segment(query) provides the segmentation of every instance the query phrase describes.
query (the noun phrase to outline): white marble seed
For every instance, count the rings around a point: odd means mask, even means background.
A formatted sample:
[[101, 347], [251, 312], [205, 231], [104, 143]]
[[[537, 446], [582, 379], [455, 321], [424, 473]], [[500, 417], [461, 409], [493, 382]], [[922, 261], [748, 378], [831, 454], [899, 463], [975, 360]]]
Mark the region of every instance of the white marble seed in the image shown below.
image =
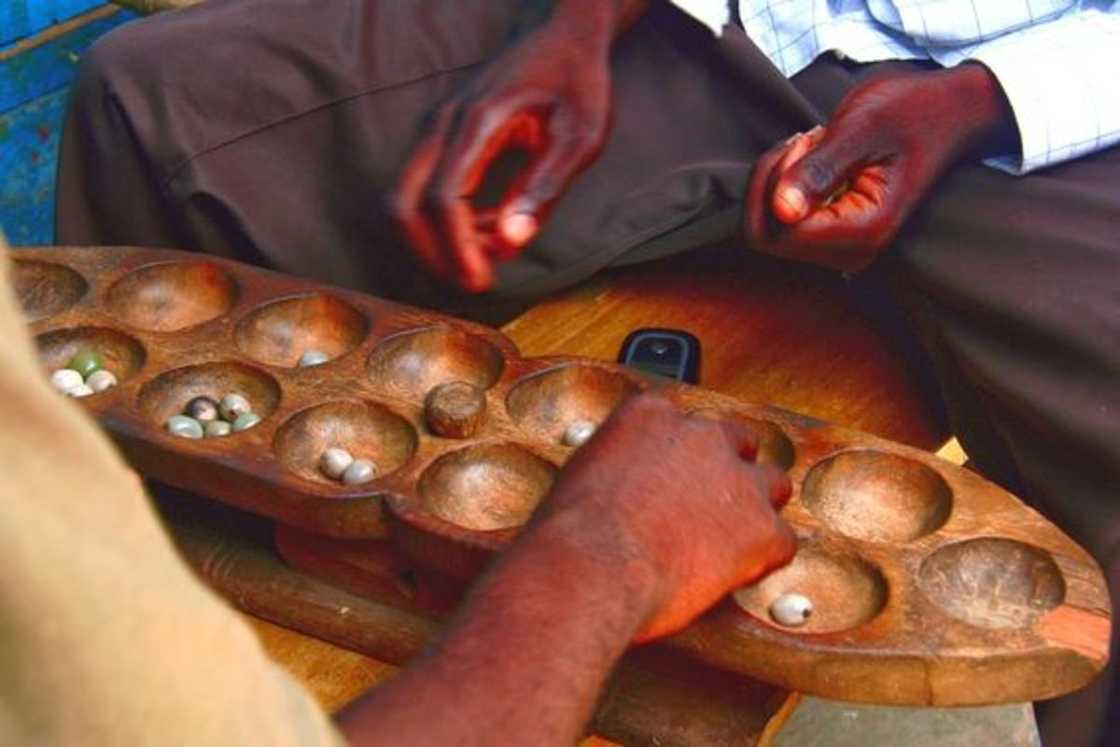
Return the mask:
[[320, 458], [319, 467], [323, 474], [332, 479], [337, 480], [341, 480], [344, 473], [355, 461], [354, 457], [345, 449], [337, 447], [332, 447], [324, 451]]
[[770, 608], [771, 616], [778, 624], [789, 627], [799, 627], [807, 622], [812, 613], [813, 607], [811, 600], [802, 594], [794, 593], [786, 593], [775, 599]]
[[106, 369], [101, 369], [94, 372], [87, 377], [85, 383], [93, 392], [97, 393], [102, 392], [115, 386], [118, 384], [117, 377], [110, 371]]
[[577, 447], [581, 446], [589, 440], [594, 434], [596, 430], [596, 425], [590, 421], [582, 420], [577, 420], [568, 425], [563, 435], [562, 440], [563, 444], [570, 447]]
[[66, 391], [67, 395], [74, 398], [84, 398], [95, 394], [94, 390], [84, 383]]
[[64, 393], [85, 383], [80, 373], [72, 369], [65, 368], [54, 371], [50, 377], [50, 384], [57, 390]]
[[319, 350], [309, 349], [304, 352], [299, 359], [298, 364], [299, 367], [311, 367], [321, 365], [329, 361], [330, 357], [325, 353]]
[[372, 462], [361, 459], [357, 459], [352, 462], [342, 474], [342, 483], [349, 485], [356, 485], [365, 483], [373, 480], [376, 476], [376, 469]]

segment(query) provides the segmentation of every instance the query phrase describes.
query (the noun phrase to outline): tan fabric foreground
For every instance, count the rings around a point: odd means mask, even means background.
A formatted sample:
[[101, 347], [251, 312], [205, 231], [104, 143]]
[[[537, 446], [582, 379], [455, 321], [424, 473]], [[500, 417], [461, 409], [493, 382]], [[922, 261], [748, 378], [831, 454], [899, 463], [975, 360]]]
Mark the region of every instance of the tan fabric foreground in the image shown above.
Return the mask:
[[196, 580], [180, 560], [135, 477], [79, 406], [51, 390], [38, 366], [19, 311], [9, 289], [7, 248], [0, 237], [0, 393], [4, 415], [0, 438], [0, 569], [0, 745], [330, 745], [342, 742], [322, 711], [299, 685], [265, 657], [253, 632], [228, 606]]

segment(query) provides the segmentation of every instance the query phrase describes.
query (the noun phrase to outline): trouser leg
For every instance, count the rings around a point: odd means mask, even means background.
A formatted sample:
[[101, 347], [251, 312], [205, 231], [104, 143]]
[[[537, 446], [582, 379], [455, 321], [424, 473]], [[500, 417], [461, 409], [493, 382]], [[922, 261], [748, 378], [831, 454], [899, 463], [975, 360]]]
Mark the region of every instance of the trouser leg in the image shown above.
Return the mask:
[[[80, 74], [63, 150], [58, 225], [63, 243], [135, 243], [193, 248], [407, 301], [459, 311], [471, 302], [427, 281], [396, 238], [385, 205], [428, 113], [504, 47], [518, 0], [451, 0], [410, 3], [352, 0], [324, 10], [321, 0], [213, 0], [186, 11], [157, 16], [123, 28], [95, 47]], [[619, 41], [612, 56], [613, 126], [602, 156], [574, 184], [535, 243], [517, 260], [500, 268], [497, 298], [530, 298], [579, 281], [636, 249], [688, 229], [687, 248], [729, 235], [753, 158], [781, 136], [810, 124], [795, 89], [779, 76], [751, 82], [723, 67], [711, 36], [667, 4], [660, 3]]]

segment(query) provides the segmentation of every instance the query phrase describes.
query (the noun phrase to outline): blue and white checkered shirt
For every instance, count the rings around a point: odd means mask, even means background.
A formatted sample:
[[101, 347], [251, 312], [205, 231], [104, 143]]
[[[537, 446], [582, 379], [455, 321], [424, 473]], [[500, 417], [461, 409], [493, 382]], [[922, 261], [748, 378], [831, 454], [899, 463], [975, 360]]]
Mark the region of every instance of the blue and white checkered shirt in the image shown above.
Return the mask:
[[971, 59], [986, 65], [999, 80], [1014, 112], [1022, 143], [1021, 153], [990, 160], [989, 164], [1019, 174], [1088, 154], [1120, 142], [1120, 85], [1117, 81], [1120, 40], [1120, 0], [671, 0], [718, 34], [730, 20], [730, 2], [739, 2], [740, 17], [747, 34], [787, 77], [796, 74], [823, 53], [832, 52], [861, 63], [892, 59], [928, 59], [949, 67]]

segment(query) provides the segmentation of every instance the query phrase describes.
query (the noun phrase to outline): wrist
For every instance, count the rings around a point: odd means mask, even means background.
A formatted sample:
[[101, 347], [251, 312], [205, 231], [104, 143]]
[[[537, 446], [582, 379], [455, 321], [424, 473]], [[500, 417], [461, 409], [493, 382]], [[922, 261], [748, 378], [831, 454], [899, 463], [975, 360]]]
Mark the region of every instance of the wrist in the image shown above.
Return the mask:
[[981, 63], [967, 62], [943, 72], [943, 78], [948, 84], [945, 100], [957, 117], [961, 128], [960, 155], [975, 158], [982, 158], [1012, 150], [1016, 147], [1017, 133], [1013, 113], [1000, 84], [993, 73]]

